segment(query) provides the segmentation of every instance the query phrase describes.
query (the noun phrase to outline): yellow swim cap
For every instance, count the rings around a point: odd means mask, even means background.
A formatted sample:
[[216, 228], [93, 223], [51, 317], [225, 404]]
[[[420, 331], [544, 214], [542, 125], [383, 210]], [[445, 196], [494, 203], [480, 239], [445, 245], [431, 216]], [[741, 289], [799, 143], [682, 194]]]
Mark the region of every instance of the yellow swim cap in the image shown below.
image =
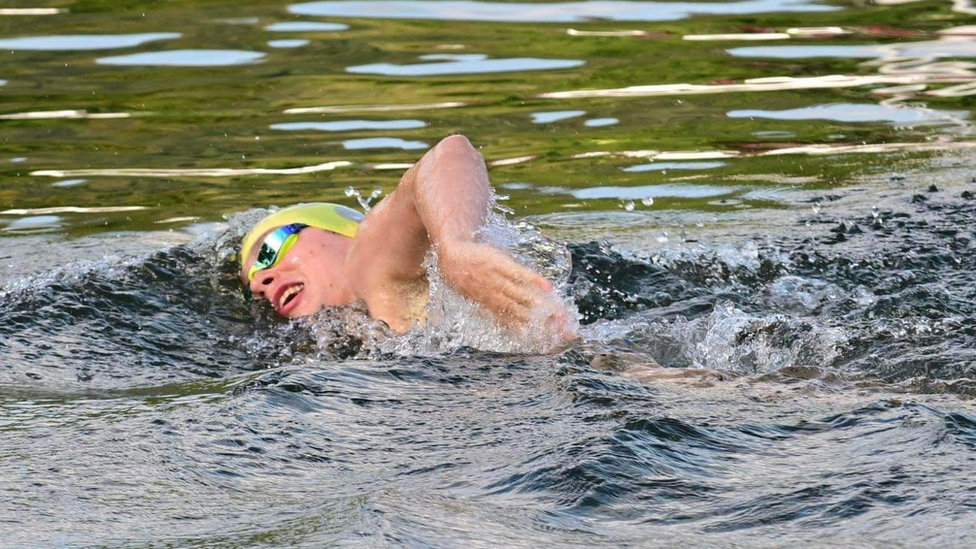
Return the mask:
[[257, 244], [258, 238], [271, 229], [281, 226], [298, 223], [326, 230], [352, 238], [356, 235], [359, 224], [365, 216], [357, 211], [341, 205], [329, 203], [310, 203], [287, 207], [267, 216], [258, 223], [243, 237], [240, 255], [241, 269], [245, 268], [245, 262], [252, 248]]

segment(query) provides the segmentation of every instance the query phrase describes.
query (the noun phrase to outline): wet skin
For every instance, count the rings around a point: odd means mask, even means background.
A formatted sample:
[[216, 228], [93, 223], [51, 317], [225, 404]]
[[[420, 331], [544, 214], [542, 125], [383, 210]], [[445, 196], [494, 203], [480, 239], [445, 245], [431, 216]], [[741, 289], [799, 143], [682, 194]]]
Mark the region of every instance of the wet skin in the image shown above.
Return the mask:
[[[274, 267], [257, 272], [248, 284], [255, 298], [269, 300], [279, 314], [291, 318], [313, 314], [325, 307], [362, 302], [370, 314], [402, 332], [423, 320], [428, 291], [427, 274], [422, 264], [431, 249], [435, 250], [441, 275], [454, 290], [482, 306], [499, 324], [515, 330], [525, 329], [533, 318], [539, 318], [562, 342], [576, 337], [565, 308], [555, 297], [552, 284], [540, 275], [518, 263], [507, 252], [474, 239], [488, 212], [491, 192], [483, 158], [463, 136], [457, 135], [443, 139], [403, 176], [396, 190], [368, 213], [354, 239], [312, 227], [302, 230], [288, 254]], [[252, 265], [260, 246], [255, 246], [244, 264]]]

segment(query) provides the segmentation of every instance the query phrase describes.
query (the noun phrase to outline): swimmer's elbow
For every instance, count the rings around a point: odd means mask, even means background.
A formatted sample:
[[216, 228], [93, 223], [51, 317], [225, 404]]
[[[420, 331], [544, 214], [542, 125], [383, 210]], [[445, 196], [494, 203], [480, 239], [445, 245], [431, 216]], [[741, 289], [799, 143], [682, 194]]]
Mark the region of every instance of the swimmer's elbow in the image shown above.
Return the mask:
[[467, 137], [461, 134], [453, 134], [442, 139], [436, 146], [437, 149], [450, 153], [457, 153], [476, 152]]
[[480, 153], [476, 150], [468, 139], [463, 134], [455, 134], [444, 138], [434, 147], [435, 156], [438, 161], [452, 159], [473, 158], [480, 162], [482, 161]]

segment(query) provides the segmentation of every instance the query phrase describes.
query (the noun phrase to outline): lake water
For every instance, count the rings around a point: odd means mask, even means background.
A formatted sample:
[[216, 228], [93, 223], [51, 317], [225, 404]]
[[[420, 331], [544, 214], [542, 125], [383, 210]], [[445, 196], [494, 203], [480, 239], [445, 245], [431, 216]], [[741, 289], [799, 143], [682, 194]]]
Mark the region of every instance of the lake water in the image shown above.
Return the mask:
[[[971, 547], [976, 536], [976, 375], [976, 103], [976, 7], [967, 1], [752, 0], [704, 2], [565, 2], [371, 1], [323, 2], [42, 0], [0, 6], [0, 547], [306, 547]], [[406, 167], [443, 136], [465, 133], [488, 161], [501, 215], [490, 236], [547, 272], [580, 311], [583, 338], [568, 349], [545, 356], [487, 326], [448, 290], [435, 288], [430, 327], [396, 337], [350, 309], [289, 323], [244, 298], [232, 261], [240, 234], [269, 207], [326, 199], [352, 205], [391, 191]]]

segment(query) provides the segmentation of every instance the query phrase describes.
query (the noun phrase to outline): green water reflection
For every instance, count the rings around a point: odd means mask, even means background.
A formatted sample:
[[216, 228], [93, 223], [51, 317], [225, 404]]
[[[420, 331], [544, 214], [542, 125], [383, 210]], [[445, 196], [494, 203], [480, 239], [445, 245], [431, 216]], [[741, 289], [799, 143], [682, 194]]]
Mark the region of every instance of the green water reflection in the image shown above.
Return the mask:
[[[491, 4], [491, 21], [399, 18], [331, 17], [293, 13], [288, 4], [250, 1], [49, 1], [39, 7], [62, 8], [47, 15], [0, 15], [0, 234], [50, 230], [70, 234], [177, 227], [254, 207], [317, 200], [347, 201], [345, 187], [393, 189], [405, 165], [445, 134], [463, 131], [482, 150], [517, 215], [621, 211], [626, 201], [653, 196], [652, 206], [636, 201], [636, 209], [712, 211], [771, 208], [786, 207], [759, 190], [785, 178], [804, 178], [806, 188], [844, 185], [866, 172], [893, 170], [892, 162], [912, 161], [955, 147], [969, 147], [976, 33], [962, 27], [974, 19], [948, 2], [924, 1], [887, 6], [848, 2], [722, 2], [693, 6], [674, 4], [674, 20], [620, 16], [618, 21], [581, 21], [578, 17], [514, 23], [531, 4]], [[410, 2], [416, 18], [438, 12], [437, 2]], [[738, 200], [718, 201], [700, 188], [717, 188]], [[632, 3], [633, 13], [663, 13], [646, 3]], [[472, 70], [428, 70], [424, 65], [465, 65]], [[583, 11], [599, 14], [609, 3], [593, 2]], [[865, 148], [865, 144], [895, 144], [891, 149]], [[395, 67], [395, 71], [366, 71], [362, 67]], [[281, 38], [303, 41], [272, 47]], [[847, 74], [844, 82], [822, 78]]]

